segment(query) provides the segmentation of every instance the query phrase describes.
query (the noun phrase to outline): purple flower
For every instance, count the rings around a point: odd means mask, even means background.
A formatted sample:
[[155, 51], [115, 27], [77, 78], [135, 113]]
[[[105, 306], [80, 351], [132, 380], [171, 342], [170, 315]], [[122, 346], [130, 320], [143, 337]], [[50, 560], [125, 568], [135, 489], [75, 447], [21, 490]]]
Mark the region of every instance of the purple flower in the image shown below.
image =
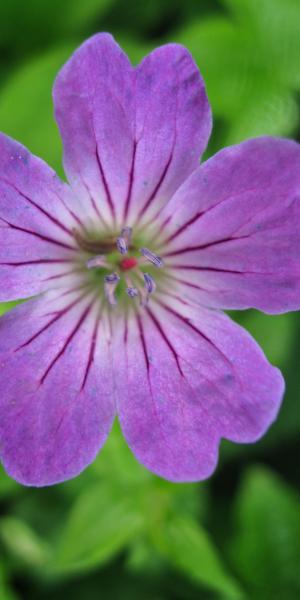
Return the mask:
[[300, 308], [300, 147], [292, 141], [263, 137], [225, 149], [199, 167], [198, 162], [211, 132], [211, 114], [202, 79], [188, 51], [175, 43], [156, 49], [135, 70], [109, 34], [98, 34], [84, 43], [59, 73], [54, 89], [56, 115], [64, 145], [64, 163], [70, 185], [63, 184], [44, 162], [30, 154], [24, 147], [4, 135], [0, 135], [0, 301], [34, 297], [6, 314], [0, 321], [0, 365], [1, 371], [0, 438], [1, 457], [7, 472], [21, 483], [40, 486], [74, 477], [94, 459], [105, 440], [117, 413], [127, 442], [139, 461], [157, 474], [174, 481], [193, 481], [208, 477], [215, 469], [220, 438], [249, 443], [261, 437], [277, 416], [285, 385], [279, 371], [270, 365], [250, 335], [219, 310], [254, 308], [273, 314]]

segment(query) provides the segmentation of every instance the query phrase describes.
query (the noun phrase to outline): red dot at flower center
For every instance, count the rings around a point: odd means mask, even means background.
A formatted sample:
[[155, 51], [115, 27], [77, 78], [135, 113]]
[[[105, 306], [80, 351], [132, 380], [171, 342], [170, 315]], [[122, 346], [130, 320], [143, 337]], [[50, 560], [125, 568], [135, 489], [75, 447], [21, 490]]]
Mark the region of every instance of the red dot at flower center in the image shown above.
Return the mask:
[[137, 266], [138, 262], [136, 258], [134, 257], [124, 257], [120, 262], [120, 269], [124, 271], [132, 269]]

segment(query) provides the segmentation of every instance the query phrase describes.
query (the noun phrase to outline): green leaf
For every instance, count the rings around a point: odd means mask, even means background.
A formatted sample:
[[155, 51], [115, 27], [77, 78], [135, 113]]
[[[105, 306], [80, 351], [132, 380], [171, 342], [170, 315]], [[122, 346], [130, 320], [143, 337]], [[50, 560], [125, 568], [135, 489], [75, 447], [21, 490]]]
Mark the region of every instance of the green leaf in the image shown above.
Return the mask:
[[195, 582], [219, 593], [222, 598], [231, 599], [240, 599], [244, 598], [242, 590], [223, 564], [218, 552], [208, 534], [197, 522], [192, 519], [175, 516], [164, 524], [160, 529], [153, 533], [152, 539], [157, 548], [166, 559], [176, 568], [180, 570], [187, 576]]
[[78, 499], [73, 507], [61, 534], [52, 562], [49, 566], [49, 572], [55, 573], [76, 572], [92, 568], [103, 563], [111, 558], [122, 549], [137, 535], [143, 524], [143, 519], [124, 489], [122, 495], [119, 489], [108, 484], [99, 484], [90, 486]]
[[0, 564], [0, 596], [1, 600], [18, 600], [18, 598], [9, 585], [7, 581], [6, 571], [5, 570], [4, 565], [1, 561]]
[[[0, 466], [0, 499], [5, 498], [18, 493], [22, 491], [23, 487], [6, 474], [2, 466]], [[1, 304], [0, 306], [0, 315], [1, 313]]]
[[204, 78], [209, 98], [215, 115], [231, 118], [235, 117], [236, 111], [240, 109], [249, 96], [255, 83], [254, 75], [256, 71], [259, 60], [253, 47], [253, 41], [247, 31], [241, 31], [226, 18], [216, 17], [203, 20], [195, 23], [179, 32], [177, 40], [188, 47], [197, 63]]
[[276, 475], [266, 469], [257, 467], [250, 470], [245, 477], [239, 492], [234, 512], [236, 523], [236, 535], [230, 546], [230, 554], [235, 567], [241, 576], [253, 591], [254, 597], [266, 600], [277, 598], [291, 599], [298, 598], [300, 594], [300, 500], [287, 485], [280, 480]]
[[14, 301], [12, 302], [0, 303], [0, 317], [4, 314], [10, 310], [19, 303], [17, 302], [19, 301]]
[[238, 26], [252, 31], [255, 41], [261, 52], [260, 62], [270, 71], [276, 73], [276, 77], [287, 85], [299, 88], [300, 84], [299, 56], [300, 52], [300, 5], [298, 0], [223, 0], [224, 4], [229, 7], [232, 12], [239, 20]]
[[[214, 116], [226, 120], [228, 133], [221, 142], [226, 145], [239, 142], [246, 138], [261, 135], [289, 135], [297, 128], [299, 113], [290, 83], [283, 78], [281, 72], [282, 68], [273, 57], [270, 65], [270, 50], [264, 47], [264, 40], [251, 22], [243, 20], [240, 24], [226, 17], [213, 17], [197, 22], [179, 32], [178, 40], [189, 48], [197, 62], [205, 81]], [[276, 39], [276, 47], [280, 49], [281, 41], [279, 34]]]
[[249, 311], [231, 312], [233, 319], [247, 329], [264, 351], [269, 361], [282, 369], [290, 361], [293, 350], [293, 344], [297, 333], [296, 329], [298, 320], [296, 313], [289, 313], [278, 315], [268, 315], [255, 310], [247, 310]]
[[288, 136], [296, 129], [299, 117], [297, 103], [291, 92], [274, 83], [266, 78], [259, 83], [259, 78], [255, 77], [256, 85], [253, 87], [249, 96], [244, 102], [232, 121], [227, 135], [224, 139], [224, 145], [229, 145], [238, 143], [248, 138], [266, 135], [278, 136], [276, 135]]
[[48, 547], [25, 522], [13, 517], [3, 517], [0, 522], [0, 536], [9, 553], [20, 562], [31, 567], [37, 567], [41, 568], [47, 561], [49, 553]]

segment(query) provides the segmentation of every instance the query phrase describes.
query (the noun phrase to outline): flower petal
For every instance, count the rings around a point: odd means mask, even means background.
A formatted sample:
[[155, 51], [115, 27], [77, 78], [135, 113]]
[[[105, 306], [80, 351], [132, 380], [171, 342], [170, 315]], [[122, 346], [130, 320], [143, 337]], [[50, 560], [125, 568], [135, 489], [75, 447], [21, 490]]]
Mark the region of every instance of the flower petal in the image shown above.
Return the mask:
[[194, 481], [204, 479], [212, 473], [216, 466], [219, 442], [222, 437], [236, 442], [249, 443], [261, 437], [276, 417], [282, 397], [284, 385], [280, 372], [268, 363], [263, 353], [249, 334], [223, 314], [208, 309], [190, 308], [172, 300], [172, 307], [162, 304], [152, 305], [141, 319], [130, 323], [125, 332], [119, 331], [127, 342], [125, 353], [120, 353], [120, 340], [116, 340], [116, 348], [118, 412], [123, 432], [130, 447], [139, 461], [156, 473], [172, 481]]
[[49, 288], [49, 280], [61, 272], [71, 271], [74, 267], [74, 261], [77, 254], [77, 249], [72, 229], [79, 226], [75, 212], [76, 207], [68, 187], [61, 182], [52, 170], [41, 160], [34, 156], [23, 146], [0, 133], [0, 302], [31, 296]]
[[292, 141], [273, 138], [258, 138], [225, 149], [202, 165], [179, 190], [161, 214], [162, 222], [168, 218], [168, 230], [163, 231], [162, 254], [166, 264], [173, 267], [171, 274], [187, 283], [183, 293], [210, 306], [231, 309], [257, 308], [270, 313], [299, 309], [300, 305], [300, 145]]
[[38, 486], [53, 484], [75, 476], [93, 460], [106, 438], [111, 426], [115, 413], [112, 390], [112, 379], [108, 352], [107, 327], [99, 312], [99, 305], [92, 296], [66, 292], [58, 296], [56, 292], [22, 304], [0, 319], [1, 397], [0, 402], [0, 437], [1, 459], [8, 473], [22, 484]]
[[196, 167], [209, 137], [211, 126], [210, 111], [202, 79], [196, 66], [187, 50], [177, 44], [171, 44], [155, 50], [134, 70], [128, 59], [109, 34], [97, 34], [84, 43], [74, 54], [58, 75], [54, 89], [54, 97], [57, 119], [63, 139], [65, 151], [64, 162], [69, 180], [80, 190], [80, 194], [94, 207], [95, 217], [101, 221], [131, 224], [139, 211], [146, 211], [159, 196], [159, 202], [165, 202]]

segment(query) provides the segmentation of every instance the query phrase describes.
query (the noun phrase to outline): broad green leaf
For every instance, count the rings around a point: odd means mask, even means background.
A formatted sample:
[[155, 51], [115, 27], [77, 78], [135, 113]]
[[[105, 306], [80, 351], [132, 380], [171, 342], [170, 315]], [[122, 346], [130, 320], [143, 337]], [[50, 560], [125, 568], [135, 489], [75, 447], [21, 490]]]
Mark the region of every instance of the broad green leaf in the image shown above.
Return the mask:
[[[0, 499], [5, 498], [18, 493], [22, 490], [22, 486], [6, 474], [2, 466], [0, 464]], [[0, 304], [0, 316], [1, 314], [1, 309], [3, 305], [1, 306]]]
[[202, 487], [199, 495], [199, 485], [190, 483], [178, 485], [157, 477], [138, 462], [127, 445], [117, 420], [103, 449], [89, 469], [90, 474], [99, 477], [100, 481], [110, 481], [120, 487], [120, 494], [125, 489], [129, 491], [133, 502], [135, 502], [138, 510], [141, 501], [149, 519], [153, 519], [154, 513], [163, 511], [192, 515], [196, 517], [205, 513], [207, 501], [206, 488]]
[[11, 588], [7, 580], [5, 569], [4, 565], [3, 565], [0, 560], [0, 596], [1, 600], [18, 600], [17, 596]]
[[297, 316], [295, 313], [290, 313], [278, 315], [267, 315], [255, 310], [250, 310], [241, 312], [231, 312], [233, 319], [247, 329], [264, 351], [269, 361], [278, 367], [283, 368], [287, 364], [291, 357], [293, 350], [293, 345], [296, 334]]
[[254, 597], [266, 600], [276, 598], [293, 599], [300, 596], [300, 500], [289, 487], [274, 474], [266, 469], [257, 467], [250, 470], [245, 477], [239, 492], [233, 514], [235, 518], [236, 534], [230, 546], [230, 552], [235, 568], [253, 591]]
[[126, 566], [132, 573], [144, 573], [151, 574], [154, 576], [162, 572], [164, 568], [164, 564], [161, 559], [161, 555], [146, 538], [138, 539], [128, 548], [128, 557], [126, 562]]
[[226, 18], [216, 17], [203, 20], [194, 23], [189, 27], [178, 33], [177, 40], [188, 47], [197, 63], [204, 78], [209, 98], [215, 115], [233, 118], [248, 98], [256, 84], [255, 76], [259, 68], [259, 57], [256, 50], [253, 46], [253, 40], [247, 31], [242, 31]]
[[52, 562], [49, 566], [49, 571], [55, 574], [67, 572], [77, 572], [95, 567], [107, 561], [121, 550], [137, 535], [143, 524], [143, 520], [141, 515], [134, 506], [132, 501], [125, 489], [121, 495], [119, 490], [108, 483], [104, 484], [99, 483], [89, 487], [78, 498], [69, 515], [65, 526], [61, 531], [61, 535]]
[[96, 475], [106, 480], [115, 481], [120, 485], [141, 486], [139, 485], [147, 483], [155, 477], [137, 461], [127, 445], [119, 425], [116, 420], [109, 436], [107, 442], [91, 466], [89, 470]]
[[218, 597], [237, 600], [245, 597], [239, 585], [227, 570], [212, 541], [207, 533], [197, 522], [192, 519], [180, 517], [175, 516], [162, 526], [159, 530], [153, 531], [152, 539], [157, 548], [170, 564], [182, 572], [193, 581], [211, 590], [218, 592]]
[[296, 129], [299, 117], [298, 107], [295, 99], [289, 91], [283, 88], [280, 84], [269, 81], [265, 78], [259, 84], [259, 78], [255, 77], [256, 84], [253, 88], [247, 99], [231, 121], [228, 133], [224, 140], [224, 145], [229, 145], [241, 142], [250, 137], [256, 137], [264, 135], [281, 136], [289, 136]]
[[0, 522], [0, 536], [4, 544], [11, 555], [20, 562], [31, 567], [40, 568], [47, 562], [49, 551], [47, 546], [44, 541], [40, 540], [36, 533], [25, 522], [13, 517], [3, 517]]
[[[226, 119], [228, 132], [223, 139], [223, 145], [239, 142], [246, 138], [261, 135], [288, 135], [296, 129], [299, 118], [299, 111], [288, 82], [282, 78], [279, 67], [275, 61], [270, 65], [260, 34], [245, 22], [239, 23], [227, 17], [214, 17], [197, 22], [179, 32], [178, 39], [190, 49], [204, 77], [214, 116]], [[277, 47], [280, 47], [280, 37], [277, 37]]]
[[261, 50], [260, 62], [281, 81], [290, 86], [299, 88], [300, 84], [299, 58], [300, 52], [300, 5], [299, 0], [223, 0], [224, 4], [229, 7], [235, 17], [239, 19], [239, 26], [252, 31], [256, 42]]

